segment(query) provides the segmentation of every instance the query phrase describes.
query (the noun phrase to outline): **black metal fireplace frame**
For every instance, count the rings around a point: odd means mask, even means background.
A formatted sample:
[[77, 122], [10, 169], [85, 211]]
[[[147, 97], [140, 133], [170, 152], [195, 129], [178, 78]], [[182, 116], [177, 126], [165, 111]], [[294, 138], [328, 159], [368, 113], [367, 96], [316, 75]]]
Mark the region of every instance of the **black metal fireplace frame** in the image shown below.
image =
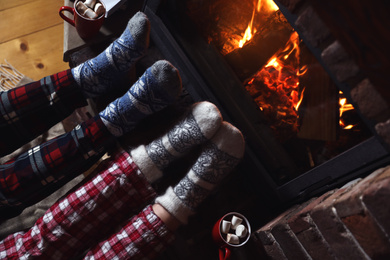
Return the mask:
[[[237, 84], [242, 85], [222, 56], [210, 45], [204, 42], [202, 38], [191, 35], [189, 40], [179, 34], [175, 33], [173, 27], [168, 24], [166, 18], [162, 14], [157, 14], [160, 6], [160, 0], [147, 0], [145, 4], [143, 10], [149, 18], [152, 26], [151, 33], [151, 39], [164, 57], [175, 65], [181, 73], [184, 86], [194, 101], [209, 100], [218, 106], [225, 120], [230, 121], [241, 129], [247, 139], [246, 155], [243, 162], [245, 170], [254, 183], [260, 183], [268, 188], [262, 191], [274, 196], [281, 203], [298, 202], [336, 187], [358, 177], [369, 173], [381, 166], [390, 163], [390, 154], [379, 140], [374, 136], [332, 159], [288, 182], [282, 185], [278, 184], [272, 179], [262, 161], [270, 159], [272, 164], [277, 164], [281, 171], [289, 169], [288, 159], [282, 162], [277, 161], [278, 156], [284, 157], [283, 152], [272, 138], [264, 138], [258, 135], [259, 131], [270, 131], [255, 118], [248, 118], [254, 113], [246, 113], [247, 110], [256, 111], [257, 107], [243, 88], [235, 88]], [[345, 87], [340, 84], [327, 69], [316, 49], [310, 49], [342, 91]], [[288, 19], [295, 19], [276, 1]], [[236, 100], [248, 100], [244, 105]], [[274, 153], [273, 159], [266, 156], [270, 153]], [[262, 118], [260, 111], [255, 117]], [[264, 149], [272, 150], [264, 154]]]

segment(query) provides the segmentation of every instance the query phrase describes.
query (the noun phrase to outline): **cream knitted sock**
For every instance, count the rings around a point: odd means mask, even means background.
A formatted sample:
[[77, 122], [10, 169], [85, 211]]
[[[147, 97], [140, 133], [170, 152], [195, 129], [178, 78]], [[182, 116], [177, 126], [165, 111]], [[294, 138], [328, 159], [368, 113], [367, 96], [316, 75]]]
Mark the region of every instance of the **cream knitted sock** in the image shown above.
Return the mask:
[[227, 122], [223, 122], [218, 131], [212, 139], [206, 143], [199, 157], [191, 169], [183, 179], [174, 187], [169, 187], [166, 192], [161, 196], [157, 197], [156, 202], [162, 206], [185, 225], [187, 223], [189, 216], [193, 215], [198, 206], [215, 188], [227, 174], [231, 172], [243, 156], [245, 147], [243, 136], [239, 130]]
[[162, 177], [162, 170], [168, 166], [175, 159], [183, 155], [195, 146], [200, 144], [211, 138], [218, 130], [222, 121], [222, 117], [217, 107], [209, 102], [205, 101], [203, 102], [195, 103], [192, 107], [190, 112], [177, 124], [167, 133], [161, 137], [147, 145], [141, 145], [130, 152], [134, 161], [146, 177], [151, 183]]

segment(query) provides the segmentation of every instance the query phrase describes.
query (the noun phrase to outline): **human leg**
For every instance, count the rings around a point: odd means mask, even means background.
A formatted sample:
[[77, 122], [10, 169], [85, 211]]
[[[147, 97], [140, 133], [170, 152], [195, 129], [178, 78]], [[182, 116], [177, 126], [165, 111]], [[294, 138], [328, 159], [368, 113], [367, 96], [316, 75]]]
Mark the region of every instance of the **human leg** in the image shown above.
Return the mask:
[[130, 259], [134, 260], [143, 259], [147, 259], [151, 260], [157, 258], [174, 240], [174, 235], [173, 231], [169, 230], [166, 225], [154, 211], [152, 205], [147, 205], [142, 211], [132, 218], [117, 232], [95, 246], [89, 251], [87, 253], [84, 259], [102, 259], [106, 260], [111, 259]]
[[0, 165], [0, 194], [2, 198], [0, 205], [0, 218], [10, 218], [20, 213], [24, 208], [37, 202], [49, 195], [62, 185], [85, 171], [98, 161], [105, 152], [107, 147], [111, 146], [115, 143], [115, 139], [108, 131], [97, 115], [95, 117], [77, 126], [71, 131], [67, 133], [33, 148], [23, 153], [19, 156], [3, 165]]
[[126, 72], [146, 51], [149, 41], [150, 24], [146, 16], [142, 13], [137, 13], [129, 22], [121, 36], [116, 40], [102, 53], [96, 57], [81, 64], [75, 68], [52, 75], [35, 82], [4, 92], [0, 92], [0, 130], [1, 134], [0, 141], [0, 156], [7, 155], [46, 131], [55, 124], [67, 117], [77, 108], [87, 105], [86, 98], [93, 97], [106, 93], [115, 86], [116, 79]]
[[13, 259], [19, 259], [28, 255], [34, 255], [42, 259], [71, 259], [81, 253], [102, 237], [109, 234], [119, 224], [134, 214], [155, 196], [155, 192], [134, 163], [129, 154], [121, 150], [98, 167], [98, 174], [57, 202], [40, 218], [32, 228], [25, 232], [20, 232], [10, 235], [0, 242], [0, 258]]
[[[111, 167], [104, 167], [105, 171], [94, 178], [54, 205], [37, 223], [30, 231], [18, 233], [8, 237], [0, 243], [0, 256], [17, 258], [34, 252], [43, 258], [67, 259], [71, 254], [80, 252], [98, 238], [98, 233], [105, 235], [114, 228], [113, 223], [121, 223], [125, 215], [153, 197], [148, 178], [127, 154], [124, 159], [125, 167], [116, 164]], [[122, 229], [92, 248], [87, 254], [87, 258], [111, 259], [113, 255], [126, 259], [131, 255], [133, 260], [147, 256], [150, 260], [158, 256], [173, 240], [173, 231], [180, 223], [186, 223], [189, 216], [193, 214], [195, 209], [228, 172], [232, 170], [242, 156], [244, 148], [244, 142], [241, 134], [236, 128], [224, 122], [217, 133], [205, 145], [201, 154], [189, 173], [169, 192], [157, 198], [158, 205], [150, 205], [124, 225]], [[101, 176], [107, 176], [112, 180], [113, 185], [107, 185], [107, 180]], [[170, 199], [176, 200], [178, 206], [171, 205]], [[142, 187], [134, 190], [129, 185]], [[147, 194], [138, 194], [141, 190]], [[118, 163], [118, 158], [112, 160]], [[128, 169], [130, 164], [132, 169]]]
[[114, 135], [120, 130], [120, 135], [128, 132], [143, 118], [161, 109], [174, 101], [181, 90], [181, 81], [177, 70], [172, 65], [165, 61], [160, 61], [147, 70], [138, 82], [122, 97], [111, 103], [97, 116], [75, 127], [72, 131], [31, 149], [8, 163], [0, 166], [0, 195], [2, 199], [0, 203], [0, 216], [8, 218], [18, 213], [27, 206], [32, 204], [49, 195], [57, 188], [86, 170], [99, 160], [106, 151], [107, 146], [113, 145], [115, 141]]
[[173, 235], [175, 230], [181, 225], [187, 223], [188, 217], [195, 213], [196, 208], [237, 164], [243, 155], [244, 149], [244, 140], [239, 130], [230, 124], [223, 122], [221, 127], [212, 139], [206, 143], [201, 154], [187, 175], [173, 188], [169, 188], [164, 195], [157, 197], [155, 204], [147, 206], [143, 211], [131, 219], [123, 228], [95, 246], [87, 253], [85, 259], [130, 259], [134, 260], [139, 259], [156, 259], [173, 241]]
[[0, 143], [0, 156], [6, 155], [38, 136], [69, 115], [77, 108], [88, 105], [86, 100], [74, 80], [70, 70], [68, 70], [44, 78], [38, 81], [0, 93], [0, 130], [1, 134]]

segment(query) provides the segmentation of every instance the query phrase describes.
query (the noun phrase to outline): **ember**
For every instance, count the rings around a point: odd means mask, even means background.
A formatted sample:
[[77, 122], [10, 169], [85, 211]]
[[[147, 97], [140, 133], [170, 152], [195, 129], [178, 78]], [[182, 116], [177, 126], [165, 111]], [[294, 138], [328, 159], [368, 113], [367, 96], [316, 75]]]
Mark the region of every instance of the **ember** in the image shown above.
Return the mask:
[[268, 132], [270, 128], [272, 136], [272, 142], [279, 143], [283, 150], [278, 150], [279, 146], [273, 147], [278, 155], [284, 158], [288, 171], [279, 172], [279, 165], [275, 166], [271, 164], [270, 168], [275, 169], [274, 176], [276, 181], [285, 182], [331, 159], [369, 137], [371, 133], [364, 125], [351, 104], [348, 104], [346, 99], [310, 50], [301, 40], [290, 24], [272, 0], [210, 0], [206, 6], [203, 1], [189, 0], [187, 6], [188, 16], [192, 19], [206, 41], [219, 52], [261, 111], [257, 114], [255, 125], [266, 126], [265, 138], [269, 138]]
[[300, 88], [299, 77], [306, 72], [306, 66], [300, 67], [299, 52], [299, 39], [298, 35], [295, 31], [291, 36], [285, 48], [277, 52], [269, 61], [245, 86], [246, 89], [251, 95], [268, 120], [271, 128], [279, 139], [289, 138], [298, 132], [299, 128], [299, 117], [298, 110], [302, 101], [304, 88]]

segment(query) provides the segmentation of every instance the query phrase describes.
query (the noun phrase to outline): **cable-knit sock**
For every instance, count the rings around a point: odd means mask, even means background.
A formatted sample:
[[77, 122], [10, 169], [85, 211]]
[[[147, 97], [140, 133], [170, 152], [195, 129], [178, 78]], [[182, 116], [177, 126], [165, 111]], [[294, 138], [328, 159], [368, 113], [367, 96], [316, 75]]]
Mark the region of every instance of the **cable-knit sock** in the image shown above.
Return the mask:
[[169, 187], [164, 195], [157, 197], [156, 202], [162, 206], [182, 223], [186, 224], [189, 217], [194, 214], [196, 209], [199, 205], [216, 187], [227, 174], [233, 170], [243, 156], [244, 150], [244, 140], [240, 131], [229, 123], [223, 122], [220, 128], [213, 138], [206, 144], [197, 160], [191, 169], [187, 174], [174, 188]]
[[209, 102], [205, 101], [203, 102], [195, 103], [187, 115], [167, 133], [160, 138], [156, 139], [146, 146], [142, 145], [131, 151], [131, 154], [134, 161], [150, 182], [152, 183], [162, 176], [162, 170], [168, 166], [172, 161], [188, 152], [193, 147], [202, 143], [211, 138], [218, 130], [222, 121], [222, 117], [217, 107]]
[[138, 12], [130, 19], [126, 28], [120, 37], [117, 39], [104, 51], [96, 57], [81, 64], [71, 70], [73, 76], [87, 98], [94, 97], [107, 93], [114, 87], [116, 80], [122, 76], [124, 72], [128, 71], [135, 62], [146, 53], [149, 44], [150, 22], [144, 13]]
[[176, 100], [181, 90], [181, 79], [179, 73], [176, 68], [167, 61], [161, 60], [163, 61], [158, 61], [145, 71], [145, 72], [133, 86], [121, 97], [112, 102], [102, 111], [99, 114], [104, 124], [113, 135], [118, 137], [128, 132], [134, 128], [138, 122], [147, 116], [162, 109]]

